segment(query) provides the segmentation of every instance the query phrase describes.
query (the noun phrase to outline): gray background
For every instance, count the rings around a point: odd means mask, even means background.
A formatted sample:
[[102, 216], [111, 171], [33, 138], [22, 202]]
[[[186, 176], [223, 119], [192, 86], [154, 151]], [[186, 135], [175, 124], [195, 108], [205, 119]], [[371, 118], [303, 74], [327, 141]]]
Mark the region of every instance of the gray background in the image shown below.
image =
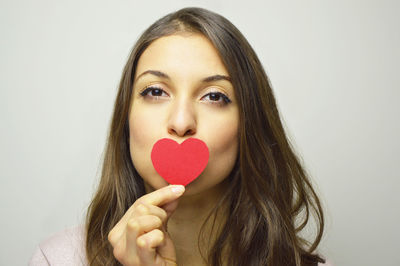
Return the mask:
[[1, 218], [0, 265], [25, 265], [38, 243], [50, 235], [63, 229], [81, 223], [99, 175], [101, 158], [119, 80], [130, 49], [142, 31], [157, 19], [170, 12], [186, 6], [198, 6], [208, 8], [225, 16], [241, 30], [255, 49], [270, 78], [288, 134], [305, 163], [326, 209], [326, 233], [319, 250], [337, 265], [400, 265], [399, 248], [399, 158], [399, 89], [400, 1], [337, 1], [306, 0], [300, 1], [148, 1], [11, 1], [0, 1], [0, 31], [1, 35], [0, 64], [0, 148], [0, 198]]

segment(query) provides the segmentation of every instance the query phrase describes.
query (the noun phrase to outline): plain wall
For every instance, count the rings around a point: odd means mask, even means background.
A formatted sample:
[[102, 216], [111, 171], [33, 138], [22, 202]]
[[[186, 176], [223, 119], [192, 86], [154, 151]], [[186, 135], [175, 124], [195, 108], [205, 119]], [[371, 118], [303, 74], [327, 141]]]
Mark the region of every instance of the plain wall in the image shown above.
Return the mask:
[[204, 7], [223, 15], [241, 30], [255, 50], [268, 73], [287, 132], [308, 170], [324, 205], [326, 217], [326, 231], [319, 250], [336, 265], [400, 265], [398, 224], [400, 216], [399, 178], [399, 89], [400, 5], [398, 1], [311, 0], [297, 1], [97, 1], [4, 1], [0, 2], [1, 61], [0, 96], [0, 176], [1, 180], [0, 195], [1, 220], [0, 265], [26, 265], [38, 242], [65, 228], [82, 223], [87, 206], [97, 183], [101, 167], [101, 158], [119, 80], [131, 48], [141, 33], [158, 18], [183, 7], [194, 6]]

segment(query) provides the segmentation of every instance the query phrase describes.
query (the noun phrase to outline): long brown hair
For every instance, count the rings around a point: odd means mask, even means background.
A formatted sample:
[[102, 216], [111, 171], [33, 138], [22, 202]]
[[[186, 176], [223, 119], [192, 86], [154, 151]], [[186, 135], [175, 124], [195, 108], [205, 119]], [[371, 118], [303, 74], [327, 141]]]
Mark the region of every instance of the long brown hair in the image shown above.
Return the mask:
[[[100, 183], [88, 210], [86, 220], [86, 254], [90, 265], [119, 265], [118, 261], [114, 258], [112, 248], [107, 238], [109, 232], [134, 202], [145, 193], [143, 180], [134, 168], [129, 151], [129, 131], [128, 116], [134, 77], [138, 60], [145, 49], [156, 39], [173, 34], [188, 33], [200, 33], [209, 39], [218, 51], [231, 79], [239, 107], [240, 118], [239, 135], [239, 152], [235, 166], [227, 179], [228, 189], [212, 211], [215, 215], [224, 204], [228, 207], [228, 216], [216, 240], [207, 253], [206, 263], [210, 265], [316, 265], [324, 260], [315, 251], [322, 237], [324, 226], [324, 218], [321, 205], [304, 168], [285, 133], [276, 104], [274, 95], [263, 67], [251, 46], [237, 28], [223, 16], [202, 8], [184, 8], [160, 18], [146, 30], [137, 41], [124, 68], [117, 96], [105, 151]], [[309, 222], [310, 213], [316, 218], [317, 232], [311, 243], [299, 235]], [[229, 257], [222, 258], [225, 249]]]

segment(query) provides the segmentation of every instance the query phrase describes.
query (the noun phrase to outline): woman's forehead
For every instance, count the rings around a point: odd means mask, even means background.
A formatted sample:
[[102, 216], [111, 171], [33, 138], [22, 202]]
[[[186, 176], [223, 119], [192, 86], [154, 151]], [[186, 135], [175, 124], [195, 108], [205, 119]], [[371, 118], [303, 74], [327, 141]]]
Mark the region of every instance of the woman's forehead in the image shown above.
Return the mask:
[[136, 68], [135, 79], [142, 73], [151, 69], [156, 70], [162, 70], [172, 76], [177, 75], [190, 75], [209, 76], [217, 74], [228, 76], [228, 73], [220, 57], [218, 52], [213, 45], [204, 35], [198, 34], [194, 34], [190, 35], [173, 35], [162, 37], [152, 42], [146, 49], [140, 57]]

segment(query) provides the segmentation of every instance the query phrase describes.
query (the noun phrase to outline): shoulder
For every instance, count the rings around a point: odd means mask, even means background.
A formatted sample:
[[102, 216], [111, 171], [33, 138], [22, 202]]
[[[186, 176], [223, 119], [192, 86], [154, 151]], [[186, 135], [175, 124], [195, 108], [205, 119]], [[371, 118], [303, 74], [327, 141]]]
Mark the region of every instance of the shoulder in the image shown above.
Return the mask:
[[29, 266], [44, 265], [87, 265], [85, 251], [85, 230], [84, 225], [80, 225], [75, 227], [71, 227], [57, 233], [49, 237], [40, 243], [37, 247], [29, 262]]

